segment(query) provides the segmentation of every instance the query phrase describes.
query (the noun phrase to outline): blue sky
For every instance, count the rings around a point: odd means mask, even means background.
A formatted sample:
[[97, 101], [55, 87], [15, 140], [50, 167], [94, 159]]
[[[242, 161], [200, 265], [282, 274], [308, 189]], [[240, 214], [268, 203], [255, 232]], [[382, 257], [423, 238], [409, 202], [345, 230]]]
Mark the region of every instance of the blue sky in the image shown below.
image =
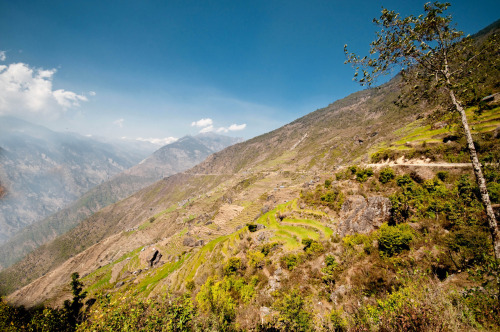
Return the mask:
[[[258, 1], [150, 1], [144, 0], [88, 1], [20, 1], [0, 0], [0, 85], [0, 114], [15, 115], [60, 131], [68, 130], [87, 135], [137, 139], [166, 139], [211, 130], [229, 135], [250, 138], [274, 129], [360, 89], [352, 80], [352, 68], [344, 63], [343, 45], [347, 43], [351, 50], [365, 54], [376, 30], [370, 20], [379, 16], [382, 5], [406, 15], [422, 13], [424, 1]], [[459, 29], [467, 33], [474, 33], [499, 18], [500, 1], [452, 1], [450, 11]]]

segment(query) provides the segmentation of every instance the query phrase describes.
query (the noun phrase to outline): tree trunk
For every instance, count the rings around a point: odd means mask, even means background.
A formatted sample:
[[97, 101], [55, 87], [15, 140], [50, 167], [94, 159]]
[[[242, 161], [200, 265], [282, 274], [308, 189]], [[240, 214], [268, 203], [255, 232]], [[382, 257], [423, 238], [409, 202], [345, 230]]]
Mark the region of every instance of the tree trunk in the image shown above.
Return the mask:
[[466, 138], [472, 164], [477, 184], [479, 188], [482, 202], [485, 207], [489, 226], [492, 236], [495, 258], [500, 260], [500, 236], [495, 215], [491, 203], [487, 189], [485, 179], [482, 172], [481, 165], [479, 162], [472, 137], [468, 124], [465, 111], [458, 102], [452, 89], [448, 88], [451, 99], [454, 105], [460, 114]]

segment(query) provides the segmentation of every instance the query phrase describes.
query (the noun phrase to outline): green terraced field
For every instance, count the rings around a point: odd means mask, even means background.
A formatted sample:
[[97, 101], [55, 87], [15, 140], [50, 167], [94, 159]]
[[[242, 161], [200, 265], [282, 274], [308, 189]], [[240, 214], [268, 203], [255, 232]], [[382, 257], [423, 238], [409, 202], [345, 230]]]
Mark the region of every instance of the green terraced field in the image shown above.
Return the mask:
[[[229, 258], [238, 253], [240, 244], [252, 235], [246, 226], [236, 232], [215, 238], [196, 251], [180, 254], [178, 262], [169, 262], [160, 267], [145, 272], [140, 276], [138, 284], [128, 283], [125, 289], [141, 296], [147, 296], [152, 292], [162, 291], [167, 285], [161, 282], [177, 270], [173, 287], [181, 287], [188, 280], [192, 280], [200, 273], [213, 270], [214, 266], [219, 265]], [[308, 238], [316, 240], [327, 239], [333, 234], [333, 230], [314, 218], [323, 219], [326, 215], [323, 211], [308, 209], [299, 209], [297, 205], [297, 199], [280, 205], [274, 209], [260, 216], [254, 223], [265, 225], [265, 228], [254, 233], [254, 237], [258, 236], [259, 232], [272, 232], [269, 242], [277, 242], [282, 244], [285, 251], [299, 250], [303, 247], [302, 240]], [[110, 283], [112, 270], [114, 265], [130, 257], [130, 260], [122, 267], [122, 272], [126, 270], [132, 271], [140, 268], [139, 254], [142, 247], [99, 269], [83, 279], [89, 284], [88, 291], [97, 291], [112, 287], [114, 283]], [[187, 231], [187, 227], [177, 233], [166, 247], [161, 249], [164, 255], [175, 253], [174, 247], [180, 246], [180, 240]], [[250, 222], [249, 216], [260, 210], [256, 204], [252, 204], [245, 209], [250, 213], [245, 213], [243, 217]], [[281, 220], [277, 218], [277, 214], [288, 215]], [[307, 219], [298, 217], [295, 215], [307, 215]]]
[[[425, 125], [423, 120], [417, 120], [394, 132], [394, 134], [401, 137], [401, 138], [391, 144], [390, 150], [411, 150], [411, 148], [404, 145], [409, 142], [414, 144], [433, 143], [438, 143], [442, 142], [443, 138], [448, 135], [456, 135], [462, 130], [460, 124], [456, 123], [442, 128], [432, 129], [432, 125]], [[482, 111], [481, 115], [476, 113], [477, 107], [471, 107], [466, 110], [466, 112], [471, 130], [473, 134], [490, 132], [493, 131], [500, 126], [500, 107], [489, 110]]]

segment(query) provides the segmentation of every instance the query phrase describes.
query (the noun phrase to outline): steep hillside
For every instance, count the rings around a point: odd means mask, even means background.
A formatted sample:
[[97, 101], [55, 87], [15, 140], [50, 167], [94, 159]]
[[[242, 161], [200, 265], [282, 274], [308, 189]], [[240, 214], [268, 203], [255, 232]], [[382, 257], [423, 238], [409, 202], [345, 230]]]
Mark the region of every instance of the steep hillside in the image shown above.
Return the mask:
[[119, 178], [124, 179], [128, 176], [134, 176], [143, 177], [149, 180], [149, 184], [170, 175], [186, 170], [203, 161], [206, 157], [227, 147], [241, 141], [241, 139], [235, 138], [210, 133], [208, 134], [200, 134], [196, 136], [186, 136], [173, 143], [166, 145], [153, 153], [152, 155], [145, 159], [139, 164], [124, 172]]
[[23, 228], [36, 222], [61, 209], [95, 186], [139, 162], [145, 156], [119, 149], [112, 145], [99, 142], [89, 138], [69, 133], [57, 133], [41, 126], [34, 125], [12, 117], [1, 117], [0, 122], [0, 179], [7, 193], [0, 204], [0, 243]]
[[0, 267], [7, 267], [35, 248], [53, 239], [57, 236], [64, 233], [95, 212], [130, 195], [162, 178], [185, 170], [203, 161], [207, 156], [241, 140], [241, 139], [224, 136], [210, 133], [184, 137], [173, 143], [164, 146], [136, 165], [93, 188], [67, 207], [39, 222], [24, 229], [0, 246]]
[[[398, 90], [396, 80], [380, 88], [362, 91], [306, 116], [272, 132], [230, 147], [210, 156], [207, 160], [182, 174], [171, 176], [114, 205], [104, 209], [58, 239], [39, 248], [22, 261], [0, 273], [1, 281], [5, 289], [11, 290], [19, 285], [25, 284], [48, 272], [69, 258], [88, 248], [103, 252], [121, 252], [125, 243], [131, 244], [130, 239], [119, 232], [149, 223], [150, 218], [156, 218], [151, 226], [158, 224], [171, 232], [185, 228], [183, 221], [195, 218], [208, 221], [217, 214], [223, 203], [231, 203], [238, 192], [250, 185], [253, 190], [245, 190], [245, 195], [249, 196], [246, 202], [242, 199], [238, 206], [251, 210], [253, 201], [281, 186], [295, 186], [293, 197], [297, 195], [301, 184], [314, 178], [316, 174], [332, 171], [338, 165], [359, 161], [368, 161], [371, 153], [381, 144], [399, 138], [394, 132], [403, 123], [415, 120], [417, 115], [394, 105]], [[162, 231], [156, 230], [141, 240], [144, 244], [155, 243], [155, 239], [164, 237]], [[194, 212], [180, 208], [196, 198], [204, 207]], [[97, 243], [112, 235], [121, 240], [109, 247], [109, 242]], [[258, 212], [249, 213], [250, 221]], [[61, 283], [67, 276], [66, 271], [61, 278]], [[93, 269], [100, 263], [94, 262]], [[176, 222], [172, 223], [170, 218], [175, 218]], [[232, 229], [223, 229], [227, 233]], [[222, 233], [213, 233], [213, 237]], [[173, 207], [179, 207], [170, 212]], [[58, 283], [52, 283], [55, 288]]]
[[[322, 181], [340, 166], [371, 161], [390, 147], [413, 156], [420, 146], [426, 146], [426, 139], [414, 145], [404, 143], [402, 147], [400, 142], [414, 136], [411, 131], [418, 133], [443, 120], [436, 117], [435, 109], [427, 109], [423, 103], [401, 109], [396, 103], [399, 91], [397, 78], [382, 87], [359, 92], [312, 113], [272, 132], [232, 146], [212, 155], [202, 163], [183, 173], [169, 177], [118, 203], [104, 209], [61, 237], [35, 251], [24, 260], [1, 273], [0, 277], [4, 289], [12, 290], [39, 277], [44, 276], [11, 296], [12, 301], [25, 304], [36, 303], [49, 297], [60, 300], [59, 294], [64, 294], [64, 286], [73, 270], [85, 275], [107, 264], [111, 264], [129, 251], [145, 246], [169, 247], [164, 254], [174, 258], [190, 248], [190, 243], [204, 243], [232, 233], [238, 227], [254, 220], [264, 210], [298, 197], [302, 189]], [[475, 137], [479, 144], [488, 141], [494, 149], [498, 141], [488, 139], [495, 136], [495, 126], [488, 126], [491, 136], [484, 136], [485, 132], [477, 132]], [[459, 144], [443, 144], [443, 137], [436, 135], [434, 145], [452, 149], [462, 149]], [[432, 158], [445, 161], [447, 155], [438, 151]], [[450, 136], [456, 135], [456, 126], [443, 129]], [[499, 109], [494, 108], [490, 115], [494, 118]], [[182, 247], [186, 234], [190, 238]], [[474, 112], [468, 112], [474, 118]], [[429, 137], [435, 137], [431, 131]]]
[[[464, 139], [456, 117], [437, 102], [416, 101], [402, 105], [401, 101], [408, 89], [401, 89], [399, 77], [378, 88], [358, 92], [269, 133], [224, 149], [187, 171], [166, 178], [113, 205], [104, 208], [68, 232], [36, 250], [22, 261], [0, 273], [0, 283], [10, 304], [30, 306], [43, 303], [56, 309], [72, 298], [69, 283], [73, 272], [78, 272], [88, 296], [79, 331], [115, 329], [149, 330], [278, 331], [496, 331], [500, 329], [498, 263], [494, 256], [487, 222], [467, 156]], [[477, 89], [492, 95], [477, 104], [464, 105], [483, 167], [489, 193], [498, 213], [500, 201], [500, 134], [499, 65], [478, 72], [476, 79], [485, 74], [489, 75]], [[33, 318], [47, 324], [64, 320], [65, 310], [34, 311]], [[489, 56], [488, 64], [498, 61], [496, 49]], [[1, 300], [0, 307], [8, 315], [10, 306]]]

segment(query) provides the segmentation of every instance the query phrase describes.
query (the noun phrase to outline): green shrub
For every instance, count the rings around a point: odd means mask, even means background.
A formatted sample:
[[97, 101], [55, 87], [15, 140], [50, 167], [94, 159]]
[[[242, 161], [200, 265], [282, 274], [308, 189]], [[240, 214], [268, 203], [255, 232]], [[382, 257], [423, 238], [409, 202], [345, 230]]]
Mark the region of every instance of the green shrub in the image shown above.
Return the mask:
[[326, 190], [321, 186], [317, 186], [314, 191], [302, 191], [300, 195], [306, 204], [313, 206], [318, 205], [328, 206], [330, 208], [336, 211], [340, 210], [341, 207], [344, 201], [344, 195], [342, 191], [337, 188], [333, 188]]
[[343, 238], [343, 243], [344, 247], [349, 248], [354, 248], [355, 246], [363, 244], [363, 249], [365, 253], [369, 254], [371, 250], [372, 242], [372, 236], [366, 234], [356, 233], [352, 235], [348, 235]]
[[324, 186], [326, 189], [330, 188], [332, 181], [330, 179], [326, 179], [324, 185]]
[[436, 177], [443, 182], [444, 182], [448, 179], [449, 175], [449, 172], [445, 171], [440, 171], [436, 173]]
[[290, 254], [282, 256], [280, 260], [282, 267], [284, 267], [291, 271], [303, 261], [303, 255], [297, 254]]
[[234, 282], [234, 288], [237, 292], [239, 297], [243, 303], [248, 303], [255, 297], [256, 293], [255, 287], [257, 286], [259, 280], [257, 276], [253, 276], [250, 280], [251, 281], [246, 281], [245, 279], [241, 278], [239, 279]]
[[468, 203], [475, 199], [477, 197], [476, 195], [476, 191], [477, 189], [474, 184], [470, 180], [468, 175], [461, 175], [455, 184], [459, 197]]
[[335, 173], [335, 178], [337, 181], [344, 180], [348, 178], [349, 178], [350, 173], [349, 169], [345, 169], [347, 170]]
[[196, 297], [200, 309], [207, 314], [213, 314], [215, 317], [221, 330], [226, 330], [236, 316], [236, 304], [230, 293], [230, 284], [226, 280], [218, 281], [210, 276], [205, 283], [201, 287], [199, 292]]
[[236, 273], [244, 267], [240, 258], [235, 257], [231, 257], [226, 264], [223, 269], [224, 273], [224, 275], [228, 275], [227, 276], [236, 274]]
[[331, 313], [330, 314], [330, 321], [332, 325], [332, 330], [335, 332], [344, 332], [348, 330], [348, 324], [345, 318], [343, 318], [342, 311], [333, 309]]
[[485, 330], [498, 330], [500, 323], [500, 303], [496, 297], [498, 296], [496, 290], [482, 289], [478, 287], [470, 290], [466, 290], [464, 297], [464, 302], [469, 310], [471, 311], [475, 320], [483, 326]]
[[472, 226], [465, 226], [463, 225], [454, 229], [453, 229], [446, 235], [445, 240], [446, 247], [449, 249], [449, 254], [452, 255], [453, 261], [457, 266], [458, 269], [462, 269], [476, 265], [485, 263], [491, 248], [491, 241], [489, 231], [483, 227], [474, 225]]
[[491, 202], [495, 204], [498, 203], [500, 203], [500, 183], [492, 182], [491, 182], [487, 184], [487, 186], [488, 192], [490, 196]]
[[379, 181], [383, 184], [385, 184], [387, 183], [395, 178], [395, 174], [392, 168], [386, 167], [380, 171], [379, 177]]
[[247, 226], [250, 232], [256, 232], [258, 227], [256, 226], [258, 225], [252, 224], [247, 224]]
[[349, 167], [348, 168], [348, 169], [351, 173], [352, 175], [356, 174], [356, 173], [358, 169], [356, 166], [351, 166]]
[[409, 174], [405, 174], [401, 176], [399, 176], [396, 178], [396, 182], [398, 186], [403, 187], [407, 185], [412, 183], [413, 181]]
[[356, 174], [356, 181], [362, 183], [367, 181], [369, 177], [373, 176], [374, 173], [372, 169], [370, 168], [365, 169], [359, 168], [358, 168], [355, 174]]
[[255, 268], [262, 268], [264, 264], [264, 260], [265, 256], [261, 251], [255, 251], [249, 250], [247, 254], [247, 258], [249, 266]]
[[274, 249], [280, 245], [278, 242], [273, 242], [271, 243], [267, 243], [262, 246], [261, 251], [265, 256], [268, 256], [270, 252], [274, 250]]
[[70, 325], [66, 313], [61, 310], [49, 308], [43, 308], [43, 309], [35, 311], [29, 324], [30, 328], [30, 331], [42, 331], [53, 332], [62, 331], [60, 332], [74, 330], [75, 326]]
[[279, 315], [277, 324], [277, 328], [284, 331], [312, 331], [312, 326], [311, 326], [313, 315], [309, 307], [309, 303], [302, 297], [297, 289], [294, 289], [290, 292], [284, 293], [282, 298], [279, 299], [274, 302], [273, 307], [275, 310], [279, 311]]
[[327, 255], [325, 257], [325, 267], [320, 270], [323, 274], [322, 278], [323, 282], [332, 287], [335, 283], [335, 278], [336, 278], [339, 267], [339, 265], [336, 261], [334, 257], [335, 256]]
[[414, 182], [408, 174], [396, 178], [396, 182], [401, 188], [401, 190], [389, 196], [392, 205], [391, 210], [391, 216], [393, 223], [400, 223], [408, 221], [410, 217], [416, 213], [421, 215], [425, 212], [424, 201], [426, 193], [424, 191], [422, 186]]
[[196, 285], [193, 279], [189, 279], [188, 281], [187, 279], [185, 286], [187, 290], [192, 291], [196, 288]]
[[344, 201], [344, 195], [341, 190], [336, 189], [338, 190], [332, 190], [327, 192], [320, 197], [321, 202], [325, 205], [326, 205], [336, 211], [340, 210], [341, 207]]
[[197, 314], [196, 310], [189, 295], [184, 295], [173, 298], [167, 295], [160, 298], [158, 297], [145, 300], [139, 297], [116, 294], [114, 299], [110, 294], [104, 295], [99, 295], [96, 302], [92, 305], [91, 310], [87, 311], [87, 318], [82, 324], [78, 325], [77, 331], [189, 331], [193, 330], [193, 322]]
[[399, 153], [397, 151], [389, 149], [385, 150], [382, 150], [375, 153], [371, 155], [371, 160], [373, 163], [377, 163], [381, 161], [383, 161], [389, 159], [395, 160], [396, 159], [399, 157]]
[[405, 224], [401, 224], [394, 226], [390, 226], [384, 223], [378, 232], [378, 241], [379, 251], [381, 255], [390, 257], [394, 255], [398, 254], [410, 248], [410, 244], [414, 237], [414, 234], [412, 229], [409, 225]]
[[320, 242], [307, 238], [302, 240], [302, 244], [304, 244], [304, 246], [303, 250], [309, 255], [315, 254], [316, 253], [320, 253], [324, 251], [324, 247], [323, 246]]

